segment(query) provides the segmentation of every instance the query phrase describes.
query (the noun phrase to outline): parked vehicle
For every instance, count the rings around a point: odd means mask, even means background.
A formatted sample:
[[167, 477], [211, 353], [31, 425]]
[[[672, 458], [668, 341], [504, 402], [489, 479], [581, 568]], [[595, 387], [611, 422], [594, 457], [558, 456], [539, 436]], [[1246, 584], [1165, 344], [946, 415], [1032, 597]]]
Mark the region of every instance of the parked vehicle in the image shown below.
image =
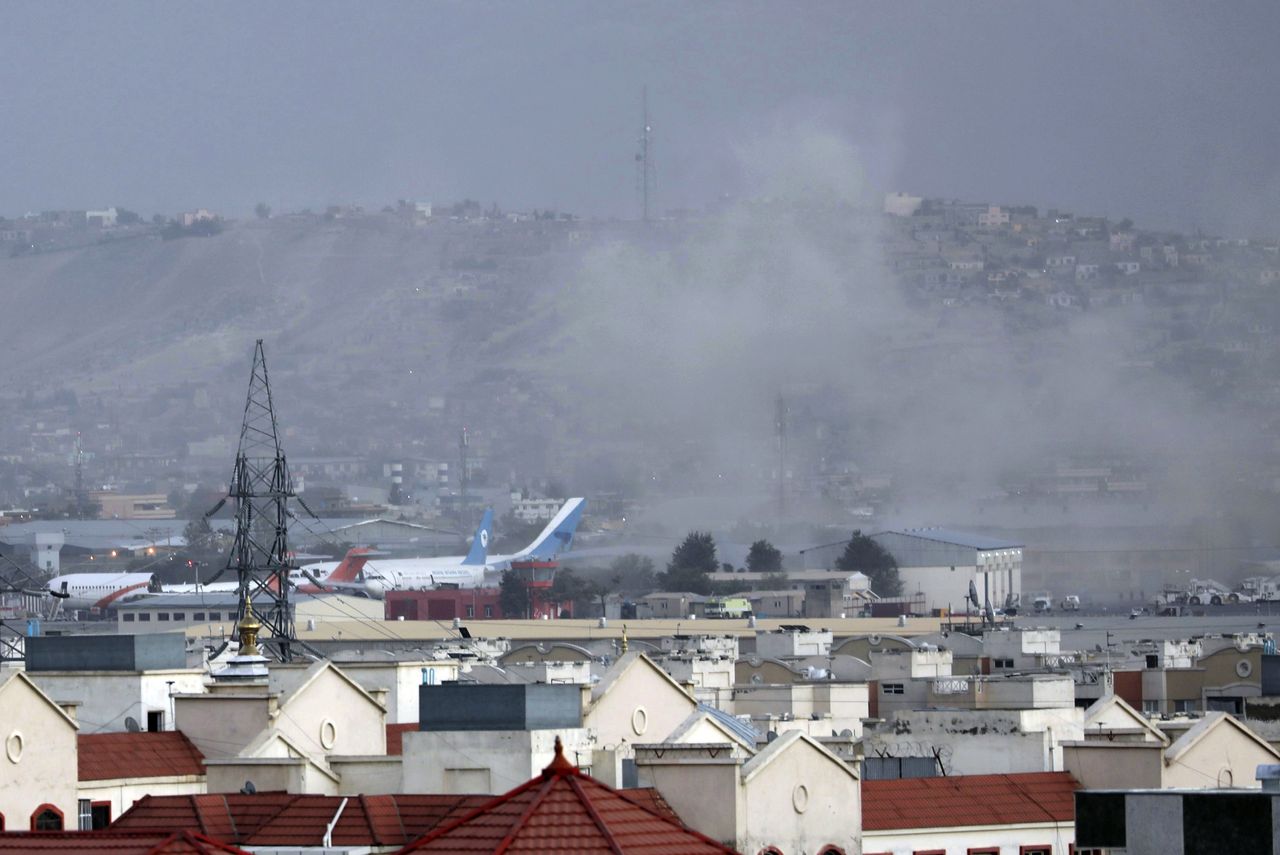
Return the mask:
[[1081, 606], [1080, 597], [1077, 595], [1067, 595], [1062, 599], [1061, 607], [1063, 611], [1079, 611]]
[[1040, 614], [1046, 614], [1052, 612], [1053, 606], [1053, 602], [1051, 594], [1047, 592], [1043, 592], [1035, 595], [1033, 599], [1033, 608], [1035, 613]]
[[752, 616], [751, 602], [744, 598], [721, 598], [707, 602], [704, 613], [707, 618], [735, 619], [748, 618]]

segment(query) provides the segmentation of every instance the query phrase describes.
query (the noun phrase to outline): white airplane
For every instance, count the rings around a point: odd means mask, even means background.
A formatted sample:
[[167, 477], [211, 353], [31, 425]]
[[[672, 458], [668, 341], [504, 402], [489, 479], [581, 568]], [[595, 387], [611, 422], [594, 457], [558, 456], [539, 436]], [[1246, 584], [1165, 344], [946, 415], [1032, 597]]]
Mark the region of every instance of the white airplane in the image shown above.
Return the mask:
[[[486, 510], [466, 555], [408, 559], [369, 560], [364, 571], [365, 584], [372, 595], [377, 596], [388, 590], [415, 589], [429, 589], [447, 585], [470, 588], [495, 584], [499, 573], [514, 561], [529, 559], [549, 559], [569, 550], [585, 504], [585, 498], [574, 498], [567, 501], [534, 541], [524, 549], [509, 555], [488, 555], [487, 549], [492, 536], [492, 510]], [[305, 566], [296, 572], [303, 577], [310, 576], [323, 585], [333, 565], [332, 561]]]
[[106, 609], [126, 597], [147, 595], [154, 574], [137, 572], [107, 573], [76, 573], [56, 576], [46, 583], [46, 590], [53, 596], [62, 599], [64, 609], [79, 610]]
[[[51, 578], [44, 588], [51, 595], [62, 600], [64, 610], [104, 610], [124, 600], [161, 594], [195, 595], [217, 593], [233, 593], [239, 590], [236, 581], [205, 583], [161, 584], [153, 573], [144, 572], [66, 574]], [[295, 583], [291, 573], [291, 590], [306, 594], [337, 592], [353, 590], [367, 595], [366, 586], [359, 578], [371, 549], [352, 549], [341, 562], [333, 562], [333, 570], [323, 584], [319, 586], [300, 573]]]

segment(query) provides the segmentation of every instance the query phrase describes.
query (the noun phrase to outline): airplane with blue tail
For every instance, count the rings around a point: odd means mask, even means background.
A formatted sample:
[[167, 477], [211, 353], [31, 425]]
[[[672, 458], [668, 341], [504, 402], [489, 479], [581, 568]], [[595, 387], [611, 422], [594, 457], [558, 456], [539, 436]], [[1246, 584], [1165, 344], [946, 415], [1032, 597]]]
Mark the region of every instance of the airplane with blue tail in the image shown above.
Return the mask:
[[[404, 559], [371, 559], [364, 565], [362, 586], [371, 596], [382, 596], [386, 591], [410, 589], [425, 590], [447, 585], [462, 588], [484, 587], [497, 584], [501, 571], [509, 568], [512, 561], [552, 559], [570, 549], [585, 505], [585, 498], [574, 498], [567, 501], [556, 515], [526, 548], [508, 555], [489, 555], [488, 549], [493, 537], [493, 514], [491, 509], [486, 511], [473, 537], [467, 555]], [[333, 562], [305, 566], [301, 570], [323, 584]]]

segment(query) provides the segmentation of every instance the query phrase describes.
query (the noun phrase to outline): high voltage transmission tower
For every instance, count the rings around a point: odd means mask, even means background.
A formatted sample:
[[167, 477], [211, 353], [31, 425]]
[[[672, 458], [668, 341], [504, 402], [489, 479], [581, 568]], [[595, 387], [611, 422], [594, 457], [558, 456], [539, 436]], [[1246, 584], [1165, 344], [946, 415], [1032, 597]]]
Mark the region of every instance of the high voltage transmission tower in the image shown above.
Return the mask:
[[647, 86], [642, 91], [642, 120], [641, 129], [638, 139], [638, 150], [635, 156], [637, 171], [637, 182], [642, 201], [642, 220], [647, 223], [650, 219], [650, 198], [652, 190], [653, 179], [652, 148], [652, 130], [647, 107]]
[[288, 501], [294, 494], [285, 456], [280, 445], [262, 343], [257, 340], [229, 497], [235, 502], [235, 536], [226, 567], [237, 574], [239, 597], [237, 623], [244, 617], [247, 601], [252, 596], [254, 613], [261, 622], [269, 645], [275, 649], [282, 661], [291, 661], [296, 637], [294, 619], [289, 600], [289, 571], [295, 567], [290, 561], [287, 535]]

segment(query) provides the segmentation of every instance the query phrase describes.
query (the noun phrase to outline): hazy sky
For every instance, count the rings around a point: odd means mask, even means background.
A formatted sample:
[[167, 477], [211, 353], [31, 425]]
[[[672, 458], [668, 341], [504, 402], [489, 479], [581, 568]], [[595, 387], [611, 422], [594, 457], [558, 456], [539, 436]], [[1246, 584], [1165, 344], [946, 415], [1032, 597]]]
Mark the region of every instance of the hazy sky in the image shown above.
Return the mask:
[[633, 216], [636, 210], [634, 155], [642, 86], [649, 86], [660, 207], [701, 206], [720, 195], [754, 191], [734, 152], [800, 123], [837, 135], [856, 147], [871, 188], [1051, 205], [1165, 224], [1276, 236], [1280, 231], [1280, 5], [1273, 2], [1191, 3], [617, 3], [605, 2], [329, 3], [9, 2], [0, 11], [0, 213], [117, 204], [150, 214], [204, 206], [238, 216], [262, 199], [281, 210], [349, 201], [380, 205], [400, 197], [448, 201], [465, 196], [514, 208], [555, 207], [587, 214]]

